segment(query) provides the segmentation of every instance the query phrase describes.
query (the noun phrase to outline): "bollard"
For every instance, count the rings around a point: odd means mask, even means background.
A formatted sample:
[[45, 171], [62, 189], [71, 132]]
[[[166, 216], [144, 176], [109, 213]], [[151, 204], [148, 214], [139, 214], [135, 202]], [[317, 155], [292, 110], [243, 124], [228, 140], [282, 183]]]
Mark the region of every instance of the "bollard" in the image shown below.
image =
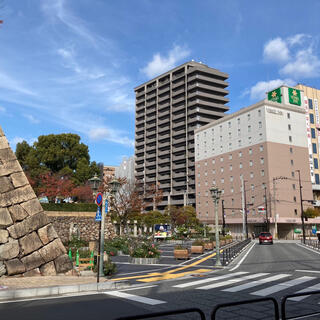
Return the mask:
[[76, 255], [76, 265], [78, 268], [79, 264], [79, 252], [77, 248]]
[[90, 256], [90, 261], [91, 269], [93, 269], [93, 266], [92, 266], [94, 263], [94, 253], [92, 250]]
[[72, 256], [71, 247], [68, 252], [68, 255], [71, 261], [72, 261]]

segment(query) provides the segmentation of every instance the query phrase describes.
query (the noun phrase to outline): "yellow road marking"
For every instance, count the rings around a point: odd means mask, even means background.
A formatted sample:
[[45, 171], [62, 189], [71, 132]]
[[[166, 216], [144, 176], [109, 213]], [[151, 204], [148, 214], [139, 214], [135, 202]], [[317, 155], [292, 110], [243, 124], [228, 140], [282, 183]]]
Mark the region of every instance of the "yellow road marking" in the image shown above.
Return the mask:
[[112, 279], [112, 281], [124, 280], [135, 279], [148, 277], [153, 276], [157, 276], [163, 274], [161, 273], [150, 273], [146, 275], [135, 276], [127, 277]]
[[151, 282], [165, 280], [179, 278], [190, 274], [197, 273], [204, 273], [212, 271], [211, 269], [197, 269], [197, 270], [185, 272], [180, 273], [176, 274], [168, 274], [164, 273], [163, 275], [157, 277], [153, 277], [144, 279], [137, 280], [137, 281], [144, 282]]

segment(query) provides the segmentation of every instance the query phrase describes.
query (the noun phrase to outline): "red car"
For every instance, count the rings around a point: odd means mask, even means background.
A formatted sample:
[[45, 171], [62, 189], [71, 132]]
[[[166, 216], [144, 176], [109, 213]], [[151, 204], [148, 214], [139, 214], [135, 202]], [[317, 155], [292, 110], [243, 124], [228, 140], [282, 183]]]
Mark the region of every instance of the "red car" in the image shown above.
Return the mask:
[[271, 234], [272, 233], [266, 232], [262, 232], [261, 234], [260, 232], [259, 239], [259, 244], [268, 243], [273, 244], [273, 238]]

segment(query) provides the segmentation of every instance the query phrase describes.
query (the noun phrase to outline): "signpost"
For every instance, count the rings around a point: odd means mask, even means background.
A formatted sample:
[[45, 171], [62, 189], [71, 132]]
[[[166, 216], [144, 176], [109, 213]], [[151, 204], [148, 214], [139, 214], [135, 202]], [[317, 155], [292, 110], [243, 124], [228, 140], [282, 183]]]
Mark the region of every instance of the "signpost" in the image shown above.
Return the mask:
[[95, 221], [100, 222], [102, 218], [101, 211], [101, 207], [100, 205], [97, 209], [96, 216], [95, 217]]
[[100, 207], [102, 205], [103, 195], [101, 192], [98, 192], [96, 196], [96, 204]]

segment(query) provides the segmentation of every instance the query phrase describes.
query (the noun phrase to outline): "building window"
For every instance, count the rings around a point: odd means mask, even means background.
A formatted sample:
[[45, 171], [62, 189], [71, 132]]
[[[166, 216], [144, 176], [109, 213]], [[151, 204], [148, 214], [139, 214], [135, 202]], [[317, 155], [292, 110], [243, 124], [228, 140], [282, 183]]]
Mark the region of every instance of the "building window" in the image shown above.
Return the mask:
[[238, 129], [238, 137], [242, 136], [241, 135], [241, 131], [242, 130]]
[[293, 197], [293, 198], [294, 203], [295, 202], [297, 201], [296, 196]]
[[208, 186], [208, 182], [206, 180], [205, 182], [205, 186]]
[[214, 179], [213, 178], [212, 185], [216, 185], [216, 180]]
[[231, 126], [231, 122], [228, 122], [228, 127], [230, 130]]
[[264, 151], [263, 150], [263, 146], [261, 144], [260, 146], [260, 152]]
[[313, 153], [317, 154], [317, 148], [316, 143], [312, 143], [312, 147]]
[[197, 167], [200, 168], [200, 163], [199, 164], [198, 162]]
[[259, 133], [259, 139], [260, 141], [264, 138], [263, 137], [262, 133]]
[[251, 144], [252, 142], [252, 141], [251, 137], [248, 137], [248, 143]]
[[220, 159], [220, 162], [223, 162], [224, 160], [222, 156]]
[[258, 110], [258, 116], [261, 117], [261, 110]]
[[200, 178], [200, 173], [198, 173], [198, 178]]
[[263, 164], [264, 164], [264, 158], [260, 158], [260, 163]]
[[213, 159], [212, 162], [213, 166], [215, 163], [215, 159]]
[[231, 140], [231, 132], [227, 133], [229, 134], [229, 140]]
[[287, 113], [287, 118], [290, 119], [290, 113]]
[[293, 191], [294, 190], [296, 190], [296, 188], [295, 184], [292, 184]]
[[241, 144], [241, 140], [238, 140], [238, 145], [240, 148]]
[[220, 142], [222, 142], [222, 136], [220, 136]]
[[212, 174], [215, 174], [216, 172], [216, 170], [214, 168], [212, 171]]
[[250, 172], [250, 178], [253, 178], [254, 176], [253, 172]]
[[221, 172], [222, 174], [224, 172], [224, 168], [222, 166], [220, 170]]
[[293, 159], [290, 160], [290, 161], [290, 162], [293, 167], [294, 163]]
[[297, 215], [298, 214], [297, 209], [294, 209], [294, 214]]
[[233, 182], [233, 176], [230, 176], [230, 182]]
[[319, 185], [320, 183], [319, 174], [315, 174], [315, 183]]
[[206, 167], [207, 165], [207, 161], [206, 160], [204, 164], [205, 164]]
[[239, 157], [242, 157], [242, 152], [240, 150], [239, 155]]
[[259, 126], [258, 124], [259, 128], [262, 128], [262, 123], [263, 122], [259, 121]]
[[291, 124], [288, 124], [288, 130], [291, 131]]
[[230, 190], [231, 192], [232, 194], [234, 192], [234, 188], [232, 186]]
[[314, 158], [314, 169], [318, 169], [319, 168], [318, 163], [318, 159]]
[[250, 121], [250, 114], [247, 115], [248, 121]]
[[221, 183], [224, 183], [224, 178], [221, 178]]
[[248, 132], [251, 132], [251, 125], [249, 125], [248, 128]]
[[314, 115], [313, 114], [309, 114], [310, 122], [312, 124], [314, 124]]
[[229, 160], [232, 160], [232, 154], [229, 154]]
[[252, 149], [250, 148], [248, 152], [249, 152], [250, 156], [252, 153]]
[[253, 161], [251, 159], [249, 162], [249, 166], [252, 167], [253, 165]]
[[289, 136], [289, 142], [292, 142], [292, 136]]
[[234, 199], [232, 197], [231, 202], [232, 207], [234, 204]]
[[315, 129], [313, 128], [311, 128], [311, 136], [314, 140], [316, 138], [315, 131]]
[[254, 184], [251, 184], [251, 190], [254, 191]]
[[220, 132], [222, 132], [222, 125], [220, 125]]
[[291, 172], [291, 173], [291, 174], [294, 179], [295, 175], [294, 171]]
[[293, 152], [293, 148], [291, 146], [290, 149], [289, 148], [291, 155]]
[[308, 101], [309, 109], [313, 109], [313, 104], [312, 99], [308, 99]]
[[265, 175], [265, 171], [263, 170], [261, 170], [261, 176], [264, 176]]
[[242, 163], [240, 162], [239, 167], [241, 170], [242, 166]]
[[205, 176], [207, 176], [207, 171], [205, 171]]
[[254, 204], [255, 200], [255, 197], [253, 195], [251, 198], [251, 204]]
[[232, 165], [230, 165], [229, 168], [230, 171], [232, 171]]

